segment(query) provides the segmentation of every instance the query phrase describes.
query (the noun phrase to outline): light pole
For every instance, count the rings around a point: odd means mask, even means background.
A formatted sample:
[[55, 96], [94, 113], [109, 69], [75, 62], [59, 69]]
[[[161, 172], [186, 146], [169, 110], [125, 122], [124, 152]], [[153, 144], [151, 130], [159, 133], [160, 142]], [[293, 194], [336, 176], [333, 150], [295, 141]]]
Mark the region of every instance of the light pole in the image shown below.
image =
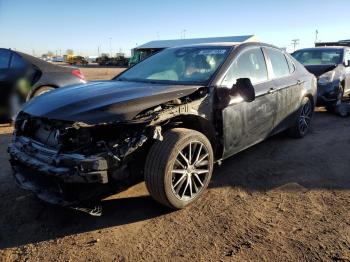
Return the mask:
[[109, 41], [110, 51], [110, 55], [112, 58], [112, 37], [109, 37]]
[[98, 51], [97, 49], [98, 53], [98, 57], [100, 57], [100, 49], [101, 45], [98, 45], [98, 49], [97, 47]]
[[188, 30], [184, 29], [181, 31], [181, 37], [179, 38], [184, 39], [186, 38], [186, 31]]

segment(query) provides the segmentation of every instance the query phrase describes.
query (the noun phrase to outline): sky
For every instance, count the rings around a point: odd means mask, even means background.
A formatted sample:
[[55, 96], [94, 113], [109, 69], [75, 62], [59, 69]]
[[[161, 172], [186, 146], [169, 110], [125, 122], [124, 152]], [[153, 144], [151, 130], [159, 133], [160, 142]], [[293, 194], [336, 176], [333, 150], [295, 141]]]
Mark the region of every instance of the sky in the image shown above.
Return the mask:
[[318, 39], [322, 41], [336, 41], [350, 38], [350, 0], [339, 0], [335, 1], [323, 0], [247, 0], [243, 1], [227, 0], [178, 0], [174, 1], [158, 0], [47, 0], [0, 0], [0, 47], [10, 48], [37, 55], [50, 51], [64, 54], [67, 49], [73, 49], [75, 54], [82, 55], [97, 55], [98, 51], [106, 53], [115, 53], [121, 51], [129, 55], [131, 49], [146, 42], [158, 39], [178, 39], [183, 37], [188, 38], [229, 36], [254, 34], [261, 41], [292, 50], [291, 39], [300, 39], [300, 48], [313, 46], [315, 41], [315, 31], [319, 30]]

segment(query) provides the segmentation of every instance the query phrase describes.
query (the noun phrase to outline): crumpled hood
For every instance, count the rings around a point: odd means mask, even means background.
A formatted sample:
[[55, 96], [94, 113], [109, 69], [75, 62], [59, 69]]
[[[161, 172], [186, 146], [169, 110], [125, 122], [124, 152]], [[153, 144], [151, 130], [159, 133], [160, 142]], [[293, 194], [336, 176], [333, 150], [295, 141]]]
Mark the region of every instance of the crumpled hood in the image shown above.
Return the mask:
[[313, 74], [317, 77], [318, 77], [329, 71], [335, 70], [334, 69], [338, 66], [336, 65], [306, 65], [305, 67], [309, 72]]
[[117, 81], [101, 81], [99, 82], [90, 82], [86, 84], [64, 87], [44, 94], [31, 100], [23, 107], [23, 111], [31, 115], [52, 119], [79, 122], [90, 124], [104, 123], [116, 121], [124, 121], [131, 120], [139, 113], [147, 109], [172, 100], [178, 98], [189, 95], [199, 89], [201, 86], [176, 85], [154, 84], [148, 83]]

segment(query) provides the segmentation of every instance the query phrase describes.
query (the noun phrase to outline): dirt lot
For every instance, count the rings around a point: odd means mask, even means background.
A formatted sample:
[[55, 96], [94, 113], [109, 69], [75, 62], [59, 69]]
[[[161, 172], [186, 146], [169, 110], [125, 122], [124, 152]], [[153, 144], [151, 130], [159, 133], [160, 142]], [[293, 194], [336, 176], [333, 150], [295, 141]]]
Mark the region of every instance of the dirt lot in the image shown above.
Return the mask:
[[125, 70], [125, 68], [111, 67], [91, 67], [87, 66], [89, 67], [81, 67], [80, 69], [88, 81], [89, 80], [103, 80], [110, 79], [117, 75], [121, 72]]
[[[0, 261], [141, 261], [164, 261], [168, 260], [179, 261], [197, 260], [212, 261], [334, 261], [350, 261], [350, 153], [350, 118], [341, 118], [319, 110], [315, 115], [313, 131], [305, 139], [297, 140], [278, 135], [225, 161], [222, 166], [216, 168], [210, 187], [198, 203], [184, 210], [172, 212], [153, 201], [149, 196], [143, 183], [137, 185], [125, 192], [107, 199], [103, 203], [104, 212], [102, 217], [93, 217], [76, 211], [60, 208], [43, 203], [27, 192], [17, 188], [13, 181], [6, 151], [10, 138], [11, 127], [0, 126], [0, 212]], [[92, 72], [84, 71], [87, 76]]]

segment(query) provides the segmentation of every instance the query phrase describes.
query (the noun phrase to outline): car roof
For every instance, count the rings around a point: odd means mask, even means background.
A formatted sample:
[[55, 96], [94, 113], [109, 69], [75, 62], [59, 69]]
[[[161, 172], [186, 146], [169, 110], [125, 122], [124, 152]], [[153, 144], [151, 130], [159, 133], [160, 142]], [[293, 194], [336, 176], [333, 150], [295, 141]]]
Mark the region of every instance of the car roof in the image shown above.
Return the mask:
[[0, 50], [7, 50], [9, 51], [17, 54], [25, 60], [37, 67], [42, 71], [46, 72], [53, 71], [65, 71], [66, 69], [65, 70], [66, 67], [55, 65], [51, 63], [49, 63], [43, 60], [27, 54], [15, 50], [3, 48], [0, 48]]
[[215, 43], [207, 43], [201, 44], [185, 45], [173, 47], [172, 48], [194, 47], [229, 47], [248, 46], [255, 46], [266, 47], [270, 47], [278, 49], [282, 51], [281, 49], [275, 46], [268, 44], [260, 42], [249, 42], [243, 43], [235, 42], [237, 43], [229, 42], [217, 42]]
[[342, 46], [323, 46], [321, 47], [317, 47], [307, 48], [296, 50], [296, 52], [299, 51], [303, 51], [318, 50], [334, 50], [338, 49], [339, 50], [344, 49], [348, 49], [348, 47]]

